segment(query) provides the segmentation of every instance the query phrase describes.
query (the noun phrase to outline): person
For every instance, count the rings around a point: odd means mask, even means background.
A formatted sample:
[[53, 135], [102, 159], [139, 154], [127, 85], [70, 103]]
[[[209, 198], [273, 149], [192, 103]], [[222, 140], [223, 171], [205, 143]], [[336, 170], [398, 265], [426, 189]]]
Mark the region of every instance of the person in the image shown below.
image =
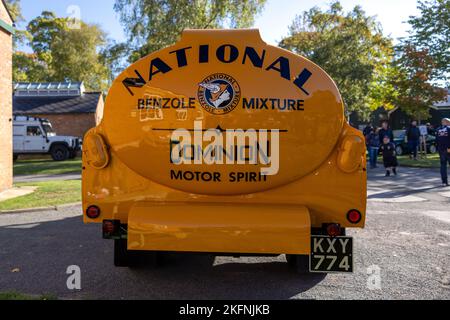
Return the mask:
[[396, 148], [395, 144], [391, 142], [389, 136], [385, 136], [383, 139], [383, 143], [380, 147], [383, 156], [383, 160], [384, 166], [386, 170], [386, 175], [387, 177], [391, 175], [391, 170], [394, 175], [397, 175], [397, 169], [398, 163], [396, 153]]
[[369, 158], [370, 168], [372, 169], [377, 168], [377, 161], [380, 144], [379, 135], [379, 129], [375, 130], [377, 131], [372, 130], [369, 134], [366, 139], [368, 144], [369, 150]]
[[382, 126], [380, 130], [379, 131], [379, 139], [380, 143], [382, 143], [385, 136], [388, 136], [392, 142], [394, 140], [393, 131], [389, 128], [389, 124], [387, 120], [385, 120], [382, 122]]
[[444, 186], [449, 186], [448, 179], [447, 169], [447, 165], [450, 164], [450, 119], [445, 117], [442, 121], [442, 126], [436, 130], [436, 139], [440, 160], [441, 174], [442, 182]]
[[427, 123], [427, 134], [430, 136], [436, 136], [436, 131], [434, 127], [434, 126], [429, 123]]
[[367, 151], [370, 155], [370, 149], [369, 142], [368, 138], [370, 133], [374, 130], [373, 126], [370, 124], [369, 124], [364, 128], [363, 132], [364, 138], [365, 136], [366, 148]]
[[365, 137], [370, 134], [370, 132], [374, 130], [373, 126], [370, 124], [369, 124], [364, 128], [363, 133], [363, 134]]
[[417, 160], [417, 154], [418, 148], [420, 141], [420, 136], [421, 136], [419, 128], [417, 126], [417, 121], [412, 121], [410, 126], [407, 130], [406, 134], [408, 141], [408, 146], [410, 150], [410, 158]]

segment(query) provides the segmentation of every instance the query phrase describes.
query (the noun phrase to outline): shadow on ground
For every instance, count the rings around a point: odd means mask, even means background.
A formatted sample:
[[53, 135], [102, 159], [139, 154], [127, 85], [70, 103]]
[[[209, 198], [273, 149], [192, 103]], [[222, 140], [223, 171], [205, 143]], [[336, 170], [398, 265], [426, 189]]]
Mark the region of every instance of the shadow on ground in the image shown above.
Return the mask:
[[[183, 254], [169, 254], [163, 268], [155, 269], [144, 267], [138, 269], [116, 268], [112, 265], [113, 243], [102, 239], [99, 226], [95, 225], [83, 226], [80, 216], [57, 221], [32, 224], [0, 227], [0, 292], [15, 291], [28, 294], [53, 294], [60, 298], [81, 299], [288, 299], [317, 285], [324, 279], [324, 275], [298, 275], [288, 268], [282, 255], [276, 260], [267, 257], [267, 262], [263, 263], [264, 259], [248, 258], [217, 258], [207, 255]], [[67, 278], [66, 269], [72, 265], [80, 266], [82, 274], [82, 290], [76, 292], [68, 291], [66, 284]]]

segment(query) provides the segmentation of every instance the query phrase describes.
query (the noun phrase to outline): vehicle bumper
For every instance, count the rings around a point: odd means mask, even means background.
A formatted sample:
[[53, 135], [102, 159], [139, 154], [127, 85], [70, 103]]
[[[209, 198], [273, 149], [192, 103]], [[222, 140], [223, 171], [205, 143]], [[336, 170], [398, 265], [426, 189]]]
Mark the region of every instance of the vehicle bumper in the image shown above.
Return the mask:
[[135, 205], [129, 214], [128, 229], [128, 250], [191, 252], [239, 253], [258, 254], [294, 254], [309, 255], [311, 248], [311, 224], [309, 210], [303, 206], [262, 206], [194, 204], [157, 204], [148, 202]]

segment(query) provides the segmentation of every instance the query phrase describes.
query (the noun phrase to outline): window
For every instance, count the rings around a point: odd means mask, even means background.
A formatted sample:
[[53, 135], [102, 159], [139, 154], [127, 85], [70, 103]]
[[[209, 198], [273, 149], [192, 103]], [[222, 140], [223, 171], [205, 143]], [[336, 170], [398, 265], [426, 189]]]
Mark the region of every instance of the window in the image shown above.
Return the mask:
[[30, 126], [28, 127], [27, 128], [27, 136], [41, 136], [42, 134], [40, 127], [36, 126]]

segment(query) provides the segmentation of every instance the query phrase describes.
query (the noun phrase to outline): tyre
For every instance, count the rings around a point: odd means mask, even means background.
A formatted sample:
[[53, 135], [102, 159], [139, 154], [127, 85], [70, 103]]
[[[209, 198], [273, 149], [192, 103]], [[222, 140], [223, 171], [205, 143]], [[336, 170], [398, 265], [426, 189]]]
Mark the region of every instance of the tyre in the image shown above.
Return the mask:
[[70, 155], [70, 152], [68, 148], [64, 145], [57, 145], [53, 147], [52, 146], [51, 153], [52, 159], [55, 161], [64, 161], [68, 159]]
[[400, 145], [396, 147], [396, 154], [399, 156], [403, 155], [404, 152], [402, 147]]
[[431, 145], [429, 148], [429, 153], [431, 154], [435, 154], [437, 151], [437, 149], [435, 145]]
[[125, 267], [132, 268], [149, 266], [152, 267], [158, 267], [162, 265], [162, 253], [158, 252], [148, 252], [134, 251], [128, 250], [127, 246], [127, 242], [126, 238], [121, 240], [115, 240], [114, 249], [114, 265], [117, 267]]
[[310, 263], [309, 256], [305, 255], [286, 255], [286, 259], [291, 269], [292, 269], [297, 273], [302, 274], [306, 274], [310, 273]]

